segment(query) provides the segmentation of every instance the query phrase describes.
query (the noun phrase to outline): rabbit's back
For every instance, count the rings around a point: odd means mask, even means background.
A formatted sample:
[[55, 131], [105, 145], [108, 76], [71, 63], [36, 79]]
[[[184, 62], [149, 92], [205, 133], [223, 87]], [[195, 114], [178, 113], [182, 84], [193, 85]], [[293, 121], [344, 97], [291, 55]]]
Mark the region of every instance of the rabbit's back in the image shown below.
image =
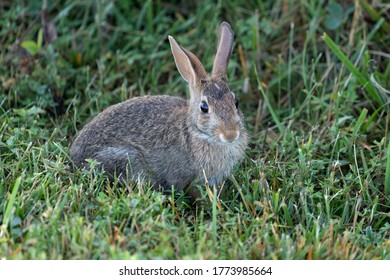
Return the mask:
[[[134, 98], [108, 108], [96, 117], [79, 132], [70, 150], [71, 158], [78, 167], [88, 167], [86, 159], [94, 159], [103, 164], [105, 171], [111, 175], [120, 175], [129, 177], [134, 174], [142, 174], [153, 177], [153, 181], [157, 181], [160, 185], [169, 187], [183, 170], [178, 166], [172, 166], [172, 162], [184, 162], [187, 169], [184, 173], [191, 174], [191, 160], [187, 158], [189, 146], [182, 145], [189, 142], [190, 135], [187, 126], [188, 102], [182, 98], [167, 96], [148, 96]], [[185, 175], [180, 182], [188, 183]]]

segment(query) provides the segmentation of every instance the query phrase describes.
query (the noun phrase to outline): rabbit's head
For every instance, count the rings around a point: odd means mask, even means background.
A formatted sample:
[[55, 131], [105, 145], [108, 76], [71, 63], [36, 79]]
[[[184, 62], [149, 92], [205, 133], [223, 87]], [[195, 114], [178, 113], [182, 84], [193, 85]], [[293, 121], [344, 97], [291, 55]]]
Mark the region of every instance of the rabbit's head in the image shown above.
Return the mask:
[[237, 141], [241, 138], [246, 137], [243, 125], [243, 115], [238, 109], [238, 100], [235, 94], [228, 87], [226, 74], [228, 63], [233, 46], [233, 33], [228, 23], [224, 22], [220, 25], [218, 47], [213, 66], [211, 77], [207, 74], [203, 66], [199, 60], [194, 54], [182, 47], [169, 35], [170, 44], [177, 68], [184, 79], [189, 83], [191, 96], [189, 113], [191, 125], [198, 137], [211, 142], [230, 143]]

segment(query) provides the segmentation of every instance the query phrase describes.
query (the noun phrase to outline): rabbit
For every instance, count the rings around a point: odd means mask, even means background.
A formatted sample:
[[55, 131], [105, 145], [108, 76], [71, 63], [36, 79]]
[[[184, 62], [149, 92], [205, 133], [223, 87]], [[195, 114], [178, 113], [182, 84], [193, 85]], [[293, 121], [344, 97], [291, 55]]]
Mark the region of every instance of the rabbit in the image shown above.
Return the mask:
[[233, 47], [233, 32], [228, 22], [222, 22], [219, 29], [219, 41], [211, 75], [207, 74], [199, 59], [191, 52], [179, 45], [172, 36], [168, 37], [176, 66], [183, 79], [189, 84], [190, 100], [167, 95], [135, 97], [107, 108], [98, 115], [79, 132], [70, 148], [70, 155], [73, 162], [78, 168], [91, 168], [85, 159], [93, 159], [101, 163], [104, 170], [111, 177], [117, 176], [126, 180], [141, 177], [148, 179], [152, 186], [170, 190], [173, 186], [176, 191], [184, 190], [196, 199], [199, 195], [192, 183], [204, 184], [207, 177], [208, 185], [219, 186], [232, 170], [234, 165], [243, 159], [248, 142], [248, 135], [244, 125], [244, 116], [238, 108], [238, 97], [229, 89], [226, 75], [228, 63]]

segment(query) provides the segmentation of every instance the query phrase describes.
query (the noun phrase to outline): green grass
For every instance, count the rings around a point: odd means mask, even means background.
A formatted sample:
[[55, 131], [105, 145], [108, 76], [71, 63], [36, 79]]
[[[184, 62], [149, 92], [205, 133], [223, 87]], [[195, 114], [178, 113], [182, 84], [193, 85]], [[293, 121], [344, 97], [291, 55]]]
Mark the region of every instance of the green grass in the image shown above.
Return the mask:
[[[288, 0], [266, 1], [197, 1], [179, 5], [172, 1], [55, 1], [48, 1], [46, 15], [58, 32], [58, 39], [49, 44], [42, 24], [49, 26], [48, 20], [42, 20], [42, 1], [2, 1], [0, 8], [0, 259], [301, 259], [390, 259], [390, 146], [389, 123], [390, 60], [389, 5], [376, 1], [345, 1]], [[140, 182], [133, 182], [126, 186], [110, 181], [99, 171], [70, 170], [69, 147], [77, 130], [108, 106], [135, 96], [166, 93], [187, 96], [186, 86], [175, 67], [166, 36], [172, 35], [184, 46], [196, 53], [210, 70], [216, 47], [216, 30], [222, 20], [229, 20], [235, 33], [235, 46], [228, 72], [230, 88], [238, 94], [252, 140], [246, 157], [225, 184], [221, 196], [202, 185], [204, 200], [210, 203], [197, 209], [189, 206], [189, 200], [180, 193], [165, 195]], [[36, 53], [33, 57], [17, 45], [22, 43]]]

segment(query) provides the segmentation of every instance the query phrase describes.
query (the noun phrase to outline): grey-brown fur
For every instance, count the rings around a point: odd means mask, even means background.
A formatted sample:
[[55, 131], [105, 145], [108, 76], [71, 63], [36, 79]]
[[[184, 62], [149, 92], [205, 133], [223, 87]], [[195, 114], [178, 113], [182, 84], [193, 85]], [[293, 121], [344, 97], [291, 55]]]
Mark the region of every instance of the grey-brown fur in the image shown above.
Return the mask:
[[[220, 29], [220, 40], [215, 61], [221, 64], [213, 67], [212, 79], [209, 77], [198, 59], [189, 51], [179, 46], [173, 38], [169, 37], [174, 58], [180, 73], [190, 86], [191, 99], [187, 100], [178, 97], [166, 96], [148, 96], [134, 98], [108, 108], [98, 115], [80, 131], [70, 149], [70, 154], [76, 166], [89, 168], [86, 159], [94, 159], [102, 164], [105, 171], [111, 176], [115, 174], [124, 178], [145, 177], [155, 186], [161, 186], [169, 190], [173, 186], [180, 191], [194, 181], [203, 182], [205, 174], [211, 185], [218, 185], [229, 175], [235, 163], [242, 159], [247, 143], [247, 134], [243, 124], [243, 115], [235, 106], [235, 95], [229, 90], [226, 80], [226, 69], [233, 42], [233, 36], [230, 27], [227, 23], [222, 23]], [[205, 113], [200, 110], [201, 101], [207, 102], [210, 111]]]

